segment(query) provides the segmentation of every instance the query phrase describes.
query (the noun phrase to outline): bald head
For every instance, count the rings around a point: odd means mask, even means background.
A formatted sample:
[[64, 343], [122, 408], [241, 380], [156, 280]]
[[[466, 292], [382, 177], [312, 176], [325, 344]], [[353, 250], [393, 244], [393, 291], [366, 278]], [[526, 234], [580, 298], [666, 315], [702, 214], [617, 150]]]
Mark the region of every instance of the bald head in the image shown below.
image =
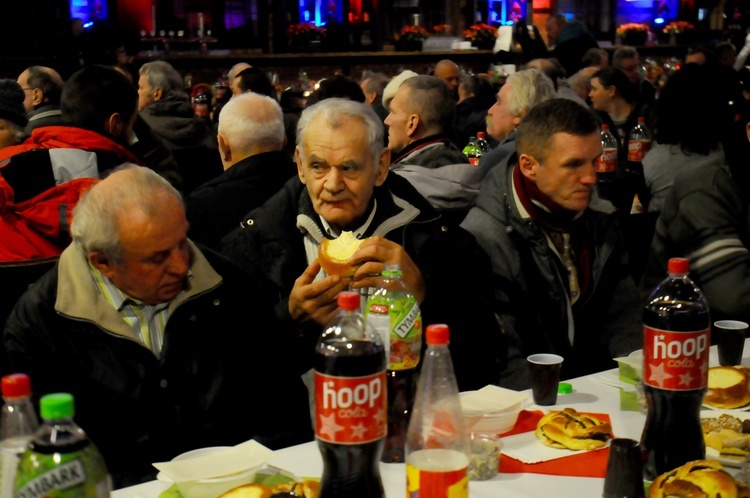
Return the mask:
[[442, 80], [447, 84], [455, 99], [458, 95], [458, 89], [460, 82], [461, 73], [457, 64], [450, 60], [442, 60], [437, 63], [434, 72], [434, 76]]
[[278, 151], [284, 147], [286, 139], [284, 130], [283, 113], [278, 103], [270, 97], [256, 93], [245, 93], [234, 97], [222, 108], [219, 118], [218, 133], [219, 148], [223, 165], [225, 170], [247, 157], [265, 152]]
[[25, 95], [24, 106], [28, 112], [43, 105], [56, 105], [60, 103], [60, 98], [64, 82], [58, 72], [51, 68], [43, 66], [30, 66], [19, 75], [17, 81], [23, 90]]

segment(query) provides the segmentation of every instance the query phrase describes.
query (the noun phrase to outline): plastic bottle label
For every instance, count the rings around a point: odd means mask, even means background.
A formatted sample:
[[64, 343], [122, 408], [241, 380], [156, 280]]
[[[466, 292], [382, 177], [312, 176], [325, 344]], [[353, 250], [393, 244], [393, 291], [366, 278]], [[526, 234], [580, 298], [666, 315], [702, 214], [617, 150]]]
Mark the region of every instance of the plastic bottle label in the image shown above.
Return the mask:
[[385, 370], [372, 375], [361, 377], [338, 377], [315, 372], [315, 429], [316, 437], [325, 442], [343, 444], [361, 444], [384, 438], [387, 430], [386, 393], [386, 379]]
[[596, 172], [602, 173], [615, 172], [617, 164], [617, 149], [604, 149], [602, 155], [598, 159], [596, 168]]
[[[414, 368], [419, 364], [421, 351], [422, 322], [420, 309], [414, 296], [410, 296], [406, 299], [398, 299], [389, 301], [381, 296], [373, 295], [368, 301], [367, 319], [382, 335], [386, 332], [383, 328], [388, 327], [387, 335], [382, 337], [389, 346], [387, 350], [389, 361], [388, 370], [403, 370]], [[390, 316], [386, 325], [385, 312]]]
[[32, 498], [49, 497], [72, 498], [90, 498], [109, 497], [111, 492], [111, 486], [109, 478], [97, 452], [96, 453], [85, 450], [77, 453], [44, 455], [32, 452], [25, 453], [19, 465], [19, 475], [16, 481], [15, 498]]
[[467, 474], [468, 458], [458, 451], [445, 449], [429, 449], [414, 452], [408, 456], [406, 469], [407, 477], [407, 497], [414, 498], [468, 498], [468, 479]]
[[650, 141], [646, 140], [629, 140], [628, 145], [628, 153], [627, 160], [633, 162], [642, 162], [645, 155], [650, 149]]
[[690, 332], [678, 332], [666, 331], [644, 326], [644, 360], [643, 383], [652, 387], [665, 390], [682, 391], [701, 389], [707, 387], [708, 373], [708, 363], [710, 340], [710, 329]]
[[478, 165], [480, 161], [480, 157], [468, 157], [468, 159], [471, 165]]

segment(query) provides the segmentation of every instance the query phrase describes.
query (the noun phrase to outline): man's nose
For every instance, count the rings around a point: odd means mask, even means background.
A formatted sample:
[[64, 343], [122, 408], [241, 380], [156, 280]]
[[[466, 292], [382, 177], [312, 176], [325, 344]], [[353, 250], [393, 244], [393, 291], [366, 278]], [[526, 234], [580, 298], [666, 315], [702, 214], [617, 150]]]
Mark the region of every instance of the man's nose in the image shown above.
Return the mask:
[[340, 169], [335, 167], [331, 167], [327, 173], [325, 177], [324, 188], [330, 192], [337, 192], [343, 189], [343, 175]]
[[582, 172], [580, 180], [581, 184], [588, 185], [596, 185], [596, 169], [594, 163], [591, 163], [586, 166], [584, 166]]
[[189, 252], [186, 250], [174, 250], [168, 260], [168, 271], [173, 274], [178, 275], [186, 275], [188, 271], [189, 267]]

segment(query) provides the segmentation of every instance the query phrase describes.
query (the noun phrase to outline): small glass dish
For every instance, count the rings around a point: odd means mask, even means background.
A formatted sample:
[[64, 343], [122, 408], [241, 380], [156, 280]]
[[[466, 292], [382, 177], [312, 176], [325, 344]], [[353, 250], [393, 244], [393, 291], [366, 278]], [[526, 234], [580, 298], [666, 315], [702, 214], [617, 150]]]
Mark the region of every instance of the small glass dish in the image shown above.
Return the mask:
[[467, 473], [470, 480], [480, 481], [494, 478], [498, 474], [500, 457], [501, 443], [497, 437], [492, 434], [472, 433], [470, 437], [470, 461]]

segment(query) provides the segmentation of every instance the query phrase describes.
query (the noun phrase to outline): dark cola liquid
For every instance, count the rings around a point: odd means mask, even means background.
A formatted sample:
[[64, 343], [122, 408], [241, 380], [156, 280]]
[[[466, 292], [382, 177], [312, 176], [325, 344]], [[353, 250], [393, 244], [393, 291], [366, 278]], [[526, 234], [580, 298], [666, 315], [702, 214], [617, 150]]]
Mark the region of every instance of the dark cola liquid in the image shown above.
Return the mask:
[[[643, 384], [648, 407], [648, 413], [641, 440], [641, 449], [644, 460], [644, 478], [652, 480], [659, 475], [691, 461], [705, 458], [705, 444], [700, 423], [700, 410], [706, 389], [683, 391], [664, 390]], [[657, 329], [672, 331], [695, 331], [708, 329], [710, 321], [708, 309], [699, 302], [682, 302], [650, 304], [645, 308], [643, 318], [644, 325]]]
[[[318, 440], [318, 444], [323, 460], [323, 472], [320, 485], [320, 498], [351, 497], [374, 498], [384, 498], [384, 492], [379, 470], [379, 463], [385, 439], [380, 439], [370, 443], [360, 444], [339, 444], [329, 443]], [[386, 367], [384, 347], [369, 341], [330, 341], [320, 343], [316, 349], [314, 361], [314, 370], [328, 375], [352, 377], [371, 375], [383, 371]]]
[[402, 370], [388, 370], [387, 375], [388, 415], [388, 430], [381, 461], [388, 463], [404, 463], [406, 436], [415, 398], [417, 381], [417, 368]]

